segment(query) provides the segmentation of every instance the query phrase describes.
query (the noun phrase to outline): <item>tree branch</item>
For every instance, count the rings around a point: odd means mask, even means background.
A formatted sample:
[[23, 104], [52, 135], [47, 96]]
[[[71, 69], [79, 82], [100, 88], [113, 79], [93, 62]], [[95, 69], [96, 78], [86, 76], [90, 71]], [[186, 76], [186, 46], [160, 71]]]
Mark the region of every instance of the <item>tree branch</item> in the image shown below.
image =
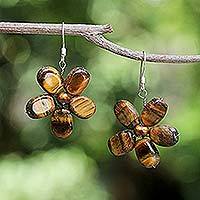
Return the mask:
[[[81, 36], [100, 47], [109, 51], [115, 54], [135, 60], [143, 60], [143, 51], [136, 51], [126, 48], [120, 46], [106, 39], [103, 34], [112, 32], [112, 26], [108, 24], [104, 25], [97, 25], [75, 24], [65, 24], [64, 27], [66, 35]], [[34, 23], [20, 23], [4, 22], [0, 22], [0, 33], [25, 34], [36, 34], [57, 35], [61, 35], [62, 24], [56, 24]], [[200, 55], [165, 55], [151, 54], [147, 54], [146, 58], [148, 62], [163, 63], [191, 63], [200, 62]]]

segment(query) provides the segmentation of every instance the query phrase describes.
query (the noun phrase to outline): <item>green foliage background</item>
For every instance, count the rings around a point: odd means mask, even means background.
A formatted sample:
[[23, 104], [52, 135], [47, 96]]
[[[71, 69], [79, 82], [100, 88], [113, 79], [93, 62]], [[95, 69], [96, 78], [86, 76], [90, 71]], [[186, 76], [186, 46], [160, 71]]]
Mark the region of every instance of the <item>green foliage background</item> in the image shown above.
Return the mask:
[[[111, 54], [93, 45], [80, 37], [67, 37], [68, 55], [67, 59], [68, 65], [67, 72], [75, 65], [85, 66], [90, 72], [92, 76], [92, 81], [84, 94], [92, 98], [97, 103], [97, 112], [91, 120], [83, 120], [75, 119], [73, 135], [65, 141], [58, 140], [50, 134], [50, 124], [49, 119], [37, 120], [29, 120], [24, 113], [24, 105], [28, 99], [42, 93], [35, 80], [35, 74], [40, 67], [48, 64], [57, 66], [59, 58], [61, 37], [55, 36], [21, 35], [10, 35], [0, 34], [0, 41], [0, 180], [0, 200], [64, 200], [128, 199], [178, 199], [198, 199], [200, 187], [200, 123], [199, 119], [200, 109], [200, 88], [199, 83], [200, 69], [199, 64], [181, 65], [155, 64], [147, 64], [147, 85], [149, 93], [149, 99], [155, 96], [162, 96], [169, 104], [170, 108], [167, 116], [162, 123], [168, 123], [178, 128], [181, 134], [180, 142], [174, 148], [159, 148], [161, 155], [161, 164], [157, 169], [149, 170], [142, 168], [135, 159], [134, 152], [129, 156], [115, 159], [107, 150], [107, 139], [123, 127], [116, 121], [113, 111], [113, 106], [118, 99], [130, 99], [140, 112], [142, 106], [137, 96], [137, 86], [139, 63], [134, 61]], [[199, 24], [200, 16], [200, 2], [196, 0], [147, 0], [137, 1], [123, 0], [119, 1], [115, 0], [55, 0], [0, 0], [0, 21], [36, 22], [75, 23], [101, 24], [112, 23], [115, 33], [105, 36], [118, 44], [134, 49], [153, 53], [174, 54], [198, 54], [200, 49], [200, 28]]]

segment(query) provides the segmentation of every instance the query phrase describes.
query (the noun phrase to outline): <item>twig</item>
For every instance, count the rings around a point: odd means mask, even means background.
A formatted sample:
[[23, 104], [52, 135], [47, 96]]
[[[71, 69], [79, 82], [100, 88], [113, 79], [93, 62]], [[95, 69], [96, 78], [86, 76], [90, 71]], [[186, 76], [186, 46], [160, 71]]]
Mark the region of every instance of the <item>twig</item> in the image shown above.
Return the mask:
[[[135, 60], [143, 60], [143, 55], [142, 51], [136, 51], [126, 48], [120, 46], [106, 39], [103, 34], [112, 32], [112, 26], [108, 24], [104, 25], [97, 25], [75, 24], [65, 24], [64, 28], [66, 35], [81, 36], [100, 47], [109, 51], [115, 54]], [[61, 28], [62, 28], [61, 24], [56, 24], [34, 23], [20, 23], [4, 22], [0, 22], [0, 33], [26, 34], [36, 34], [57, 35], [61, 35]], [[147, 54], [146, 60], [149, 62], [162, 63], [191, 63], [200, 62], [200, 55], [165, 55], [151, 54]]]

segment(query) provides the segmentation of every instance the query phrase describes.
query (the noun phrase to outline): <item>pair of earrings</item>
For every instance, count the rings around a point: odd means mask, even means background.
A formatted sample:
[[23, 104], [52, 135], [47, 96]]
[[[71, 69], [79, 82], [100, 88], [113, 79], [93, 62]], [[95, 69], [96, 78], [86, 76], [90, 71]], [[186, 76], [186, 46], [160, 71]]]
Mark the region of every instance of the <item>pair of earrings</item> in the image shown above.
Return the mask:
[[[60, 72], [55, 68], [50, 66], [47, 66], [40, 69], [37, 74], [37, 81], [40, 86], [46, 93], [30, 99], [26, 104], [26, 112], [29, 117], [33, 119], [43, 118], [51, 115], [51, 124], [52, 132], [56, 137], [64, 139], [69, 137], [72, 133], [73, 127], [73, 120], [72, 113], [76, 116], [82, 119], [88, 119], [95, 113], [96, 109], [95, 103], [89, 98], [81, 95], [89, 83], [90, 79], [90, 74], [84, 67], [77, 67], [71, 70], [65, 79], [62, 77], [66, 67], [65, 57], [67, 53], [67, 49], [65, 48], [64, 27], [64, 22], [62, 25], [62, 39], [61, 58], [59, 62]], [[140, 68], [139, 91], [138, 96], [143, 99], [144, 107], [140, 117], [133, 105], [128, 100], [121, 100], [117, 102], [114, 108], [114, 113], [121, 124], [127, 128], [124, 130], [117, 133], [108, 140], [108, 145], [110, 152], [116, 156], [121, 156], [130, 152], [134, 149], [139, 162], [146, 168], [154, 168], [159, 164], [160, 160], [159, 153], [154, 143], [161, 146], [173, 146], [178, 142], [179, 136], [178, 132], [175, 128], [168, 125], [157, 125], [164, 117], [167, 112], [168, 106], [162, 98], [154, 98], [146, 104], [147, 95], [147, 91], [145, 88], [145, 69], [146, 55], [143, 51], [143, 57]]]

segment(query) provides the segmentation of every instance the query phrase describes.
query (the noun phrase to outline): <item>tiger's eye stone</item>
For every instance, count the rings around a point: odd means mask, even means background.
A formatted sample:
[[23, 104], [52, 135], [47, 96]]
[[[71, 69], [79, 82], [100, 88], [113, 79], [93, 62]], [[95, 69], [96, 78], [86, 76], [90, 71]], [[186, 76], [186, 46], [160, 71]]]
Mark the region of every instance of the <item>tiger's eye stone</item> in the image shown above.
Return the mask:
[[87, 119], [91, 117], [95, 112], [96, 110], [96, 106], [92, 100], [87, 97], [81, 96], [77, 97], [75, 97], [71, 99], [70, 104], [69, 102], [70, 109], [74, 114], [83, 119]]
[[58, 109], [54, 111], [51, 117], [51, 126], [53, 135], [57, 136], [56, 137], [64, 139], [69, 137], [72, 133], [73, 127], [73, 120], [72, 116], [69, 111], [70, 110], [64, 109]]
[[152, 141], [158, 145], [166, 147], [175, 145], [178, 142], [179, 138], [179, 134], [176, 128], [172, 127], [168, 125], [159, 125], [161, 126], [156, 126], [150, 129], [150, 137]]
[[145, 105], [141, 114], [141, 119], [144, 125], [147, 126], [153, 126], [162, 120], [166, 114], [168, 107], [168, 105], [162, 100], [164, 99], [158, 98], [154, 98]]
[[132, 104], [129, 101], [125, 100], [121, 100], [117, 102], [114, 107], [114, 112], [116, 116], [120, 123], [126, 127], [131, 128], [131, 129], [138, 124], [139, 124], [139, 116], [136, 110]]
[[67, 91], [70, 94], [74, 96], [80, 95], [84, 90], [87, 86], [89, 82], [90, 78], [90, 75], [88, 71], [82, 67], [76, 67], [70, 72], [64, 82], [64, 87]]
[[70, 95], [63, 91], [61, 92], [56, 95], [56, 99], [62, 104], [66, 104], [70, 102], [71, 98], [71, 96]]
[[42, 89], [51, 94], [55, 94], [59, 92], [62, 88], [63, 90], [62, 82], [62, 78], [60, 74], [57, 69], [56, 69], [52, 67], [48, 66], [40, 69], [37, 74], [37, 80], [39, 84], [42, 88]]
[[139, 136], [146, 136], [149, 132], [149, 128], [141, 125], [136, 125], [134, 129], [136, 135]]
[[159, 163], [160, 162], [160, 158], [159, 153], [155, 145], [151, 142], [149, 138], [143, 138], [145, 139], [138, 140], [135, 146], [135, 150], [136, 156], [138, 160], [144, 167], [149, 168], [155, 168]]
[[55, 107], [54, 99], [49, 95], [47, 94], [43, 94], [45, 95], [41, 95], [34, 98], [31, 98], [26, 104], [26, 112], [29, 117], [33, 119], [37, 119], [46, 117], [52, 113], [54, 111]]
[[115, 135], [111, 137], [108, 141], [108, 147], [111, 153], [116, 156], [121, 156], [133, 150], [133, 149], [135, 145], [135, 137], [134, 133], [130, 130], [124, 130], [119, 132]]

